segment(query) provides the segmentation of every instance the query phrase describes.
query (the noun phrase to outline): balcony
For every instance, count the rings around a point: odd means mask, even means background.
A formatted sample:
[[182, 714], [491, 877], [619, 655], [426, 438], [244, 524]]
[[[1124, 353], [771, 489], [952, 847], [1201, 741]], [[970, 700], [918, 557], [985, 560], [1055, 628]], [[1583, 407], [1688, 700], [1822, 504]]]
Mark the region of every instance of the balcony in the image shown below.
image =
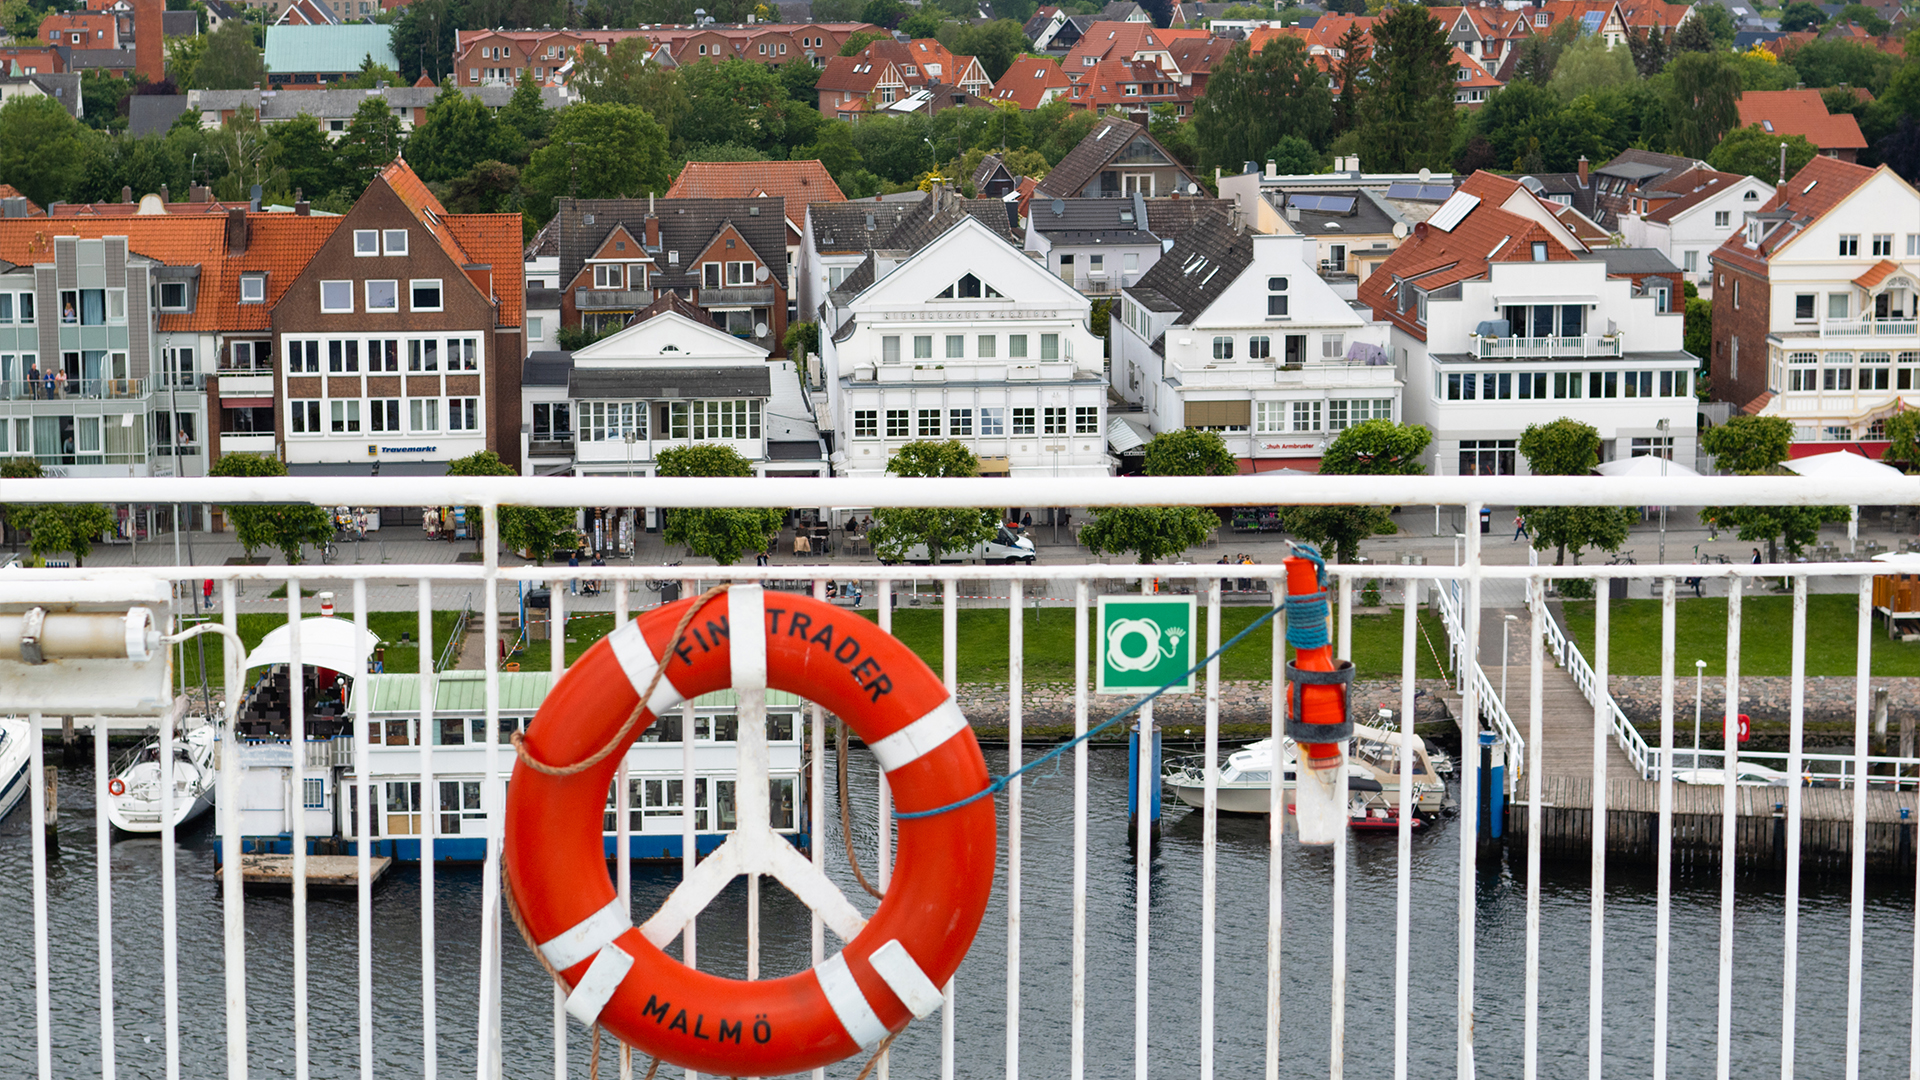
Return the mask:
[[50, 383], [46, 380], [22, 380], [0, 383], [0, 400], [120, 400], [144, 397], [147, 392], [147, 380], [136, 378], [69, 380]]
[[273, 397], [275, 393], [273, 372], [223, 371], [219, 375], [218, 393], [221, 398], [250, 398]]
[[770, 307], [776, 303], [776, 288], [769, 286], [713, 287], [701, 288], [697, 293], [699, 306], [706, 308], [727, 307]]
[[1822, 338], [1903, 337], [1912, 338], [1920, 335], [1920, 319], [1912, 318], [1832, 320], [1820, 323], [1817, 327], [1809, 327], [1786, 332], [1783, 336], [1799, 336], [1817, 333]]
[[575, 302], [577, 310], [588, 311], [644, 308], [652, 302], [655, 295], [653, 290], [600, 290], [576, 289]]
[[1371, 365], [1343, 362], [1334, 362], [1287, 366], [1254, 361], [1242, 364], [1226, 363], [1176, 367], [1177, 377], [1183, 387], [1312, 388], [1341, 389], [1354, 388], [1393, 387], [1397, 381], [1396, 369], [1389, 365]]
[[1549, 359], [1616, 358], [1621, 355], [1622, 343], [1620, 335], [1558, 337], [1486, 337], [1470, 335], [1474, 342], [1474, 355], [1480, 359]]
[[220, 454], [249, 453], [271, 455], [275, 453], [276, 445], [275, 435], [271, 432], [224, 432], [219, 435]]

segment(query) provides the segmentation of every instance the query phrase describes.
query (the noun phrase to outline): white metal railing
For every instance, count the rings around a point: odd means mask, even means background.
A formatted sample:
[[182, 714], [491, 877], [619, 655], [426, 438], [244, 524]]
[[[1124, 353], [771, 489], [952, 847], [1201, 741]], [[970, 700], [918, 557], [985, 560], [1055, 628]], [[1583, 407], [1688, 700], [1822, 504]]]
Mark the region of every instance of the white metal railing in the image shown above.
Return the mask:
[[[1454, 949], [1457, 960], [1451, 986], [1429, 964], [1413, 984], [1412, 855], [1410, 824], [1400, 828], [1391, 884], [1379, 858], [1351, 861], [1345, 844], [1335, 844], [1330, 859], [1282, 857], [1285, 814], [1271, 813], [1265, 858], [1264, 1023], [1245, 1009], [1246, 985], [1218, 994], [1218, 982], [1258, 977], [1215, 964], [1243, 960], [1253, 943], [1237, 938], [1235, 948], [1216, 949], [1216, 908], [1227, 899], [1214, 878], [1228, 849], [1217, 831], [1217, 769], [1209, 768], [1197, 874], [1201, 889], [1172, 874], [1170, 860], [1192, 844], [1191, 831], [1173, 828], [1161, 844], [1138, 845], [1135, 876], [1115, 882], [1111, 858], [1090, 859], [1089, 750], [1074, 750], [1071, 815], [1072, 888], [1065, 896], [1041, 883], [1029, 896], [1020, 881], [1033, 856], [1021, 842], [1060, 822], [1023, 820], [1023, 798], [1010, 794], [1006, 803], [1007, 879], [998, 894], [1006, 915], [1005, 930], [987, 926], [975, 950], [1004, 940], [1005, 972], [963, 968], [958, 991], [949, 987], [942, 1021], [911, 1027], [891, 1053], [903, 1076], [997, 1073], [998, 1054], [1008, 1076], [1111, 1074], [1126, 1025], [1112, 1005], [1127, 997], [1124, 955], [1134, 954], [1134, 1066], [1138, 1077], [1155, 1074], [1151, 1053], [1163, 1070], [1197, 1058], [1203, 1075], [1255, 1075], [1260, 1055], [1247, 1044], [1260, 1043], [1267, 1077], [1279, 1077], [1282, 1057], [1323, 1046], [1330, 1075], [1445, 1073], [1447, 1056], [1459, 1077], [1475, 1076], [1478, 1044], [1499, 1043], [1501, 1060], [1519, 1060], [1525, 1077], [1538, 1072], [1543, 1047], [1559, 1061], [1588, 1048], [1588, 1077], [1619, 1075], [1651, 1054], [1655, 1076], [1666, 1074], [1677, 906], [1688, 911], [1716, 906], [1697, 892], [1675, 899], [1669, 858], [1673, 836], [1672, 770], [1660, 770], [1661, 845], [1652, 950], [1653, 995], [1647, 1000], [1644, 980], [1611, 987], [1605, 979], [1602, 947], [1610, 918], [1629, 935], [1644, 922], [1638, 907], [1610, 913], [1606, 904], [1605, 739], [1613, 736], [1612, 720], [1598, 716], [1595, 737], [1595, 815], [1588, 956], [1580, 956], [1573, 935], [1543, 933], [1543, 890], [1566, 892], [1540, 871], [1542, 739], [1529, 738], [1524, 747], [1528, 816], [1524, 977], [1501, 950], [1513, 950], [1512, 937], [1476, 938], [1490, 896], [1481, 890], [1478, 845], [1472, 830], [1455, 825], [1458, 839], [1456, 926], [1419, 947], [1441, 953]], [[133, 886], [115, 877], [104, 800], [94, 800], [94, 911], [100, 930], [97, 991], [54, 980], [50, 947], [50, 875], [39, 742], [31, 762], [31, 870], [8, 864], [4, 870], [32, 878], [36, 1071], [42, 1078], [98, 1071], [117, 1075], [114, 999], [152, 1000], [153, 987], [115, 985], [113, 940], [119, 919], [157, 927], [167, 957], [160, 994], [167, 1016], [150, 1047], [123, 1042], [128, 1072], [204, 1075], [219, 1071], [220, 1056], [231, 1080], [248, 1076], [250, 1047], [257, 1046], [279, 1073], [304, 1078], [317, 1048], [341, 1063], [355, 1056], [342, 1041], [356, 1041], [360, 1076], [375, 1076], [376, 1044], [383, 1070], [430, 1076], [475, 1071], [483, 1078], [503, 1074], [502, 1029], [514, 1025], [517, 1076], [546, 1069], [531, 1048], [547, 1017], [527, 1015], [528, 1001], [546, 1001], [539, 975], [511, 942], [502, 942], [498, 815], [503, 769], [512, 761], [494, 739], [485, 740], [487, 862], [479, 879], [477, 945], [467, 934], [436, 936], [435, 902], [474, 904], [472, 890], [436, 886], [433, 813], [422, 814], [427, 857], [420, 866], [419, 946], [395, 939], [382, 922], [383, 994], [405, 994], [418, 977], [419, 1020], [380, 1021], [414, 1029], [422, 1041], [418, 1064], [406, 1054], [412, 1031], [397, 1039], [392, 1031], [375, 1042], [374, 949], [377, 940], [366, 847], [362, 845], [351, 930], [333, 917], [314, 924], [302, 868], [296, 865], [291, 927], [291, 990], [256, 990], [272, 1000], [249, 1011], [248, 925], [238, 874], [229, 874], [220, 893], [226, 1024], [219, 1035], [203, 1024], [181, 1028], [175, 975], [180, 913], [174, 904], [174, 835], [163, 832], [161, 878], [166, 890], [158, 918], [118, 896]], [[476, 503], [491, 526], [500, 504], [661, 506], [902, 506], [1355, 503], [1368, 505], [1460, 504], [1469, 522], [1490, 500], [1504, 505], [1920, 504], [1920, 479], [1871, 484], [1768, 478], [1674, 478], [1631, 482], [1566, 478], [1322, 477], [1308, 480], [1250, 477], [1037, 481], [366, 479], [8, 481], [0, 484], [0, 502], [286, 502], [290, 499], [325, 505]], [[1871, 578], [1882, 566], [1868, 563], [1706, 566], [1490, 566], [1482, 557], [1477, 532], [1469, 532], [1461, 565], [1338, 567], [1338, 650], [1353, 647], [1350, 601], [1355, 577], [1403, 586], [1426, 580], [1461, 586], [1453, 611], [1463, 668], [1477, 669], [1479, 607], [1487, 581], [1524, 582], [1537, 589], [1548, 579], [1589, 579], [1603, 596], [1611, 579], [1641, 579], [1659, 583], [1662, 595], [1663, 724], [1660, 751], [1673, 761], [1674, 582], [1685, 575], [1726, 581], [1789, 577], [1795, 582], [1792, 773], [1804, 760], [1800, 696], [1806, 666], [1806, 597], [1812, 577], [1851, 579], [1858, 587], [1855, 776], [1867, 770]], [[222, 624], [231, 636], [239, 624], [236, 610], [242, 583], [278, 583], [288, 586], [288, 616], [301, 617], [300, 585], [344, 581], [352, 590], [345, 607], [363, 627], [370, 585], [397, 579], [410, 584], [418, 607], [418, 641], [431, 642], [435, 583], [478, 585], [484, 590], [481, 634], [486, 730], [496, 730], [501, 706], [497, 649], [501, 590], [523, 581], [566, 579], [560, 567], [501, 566], [496, 549], [483, 545], [483, 562], [465, 565], [220, 566], [162, 569], [14, 570], [0, 575], [0, 605], [70, 602], [146, 582], [156, 575], [215, 580], [220, 586]], [[1865, 949], [1867, 788], [1854, 787], [1845, 961], [1835, 948], [1814, 957], [1806, 972], [1844, 971], [1845, 988], [1801, 1002], [1800, 942], [1801, 788], [1790, 786], [1786, 810], [1786, 898], [1782, 906], [1766, 885], [1763, 906], [1784, 911], [1782, 1033], [1778, 1051], [1790, 1077], [1796, 1059], [1840, 1063], [1849, 1077], [1871, 1056], [1875, 1074], [1886, 1074], [1896, 1051], [1881, 1028], [1863, 1030], [1864, 1010], [1880, 1005], [1861, 993], [1870, 965], [1875, 979], [1909, 977], [1902, 939], [1878, 940], [1871, 961]], [[959, 583], [1008, 582], [1004, 605], [1016, 611], [1042, 583], [1072, 589], [1075, 626], [1073, 711], [1076, 731], [1105, 711], [1090, 697], [1086, 679], [1088, 613], [1096, 581], [1164, 573], [1164, 567], [1041, 565], [991, 568], [861, 566], [854, 574], [874, 584], [880, 627], [891, 626], [890, 590], [900, 581], [931, 579], [941, 583], [940, 673], [950, 688], [957, 685], [960, 652]], [[1682, 967], [1682, 991], [1702, 1001], [1711, 990], [1719, 991], [1714, 1037], [1717, 1076], [1731, 1076], [1735, 1030], [1730, 1013], [1735, 974], [1733, 828], [1725, 829], [1718, 905], [1720, 968]], [[577, 573], [611, 582], [616, 621], [631, 613], [633, 582], [668, 577], [694, 582], [774, 580], [794, 577], [794, 567], [582, 567]], [[1392, 979], [1395, 1031], [1390, 1051], [1364, 1027], [1345, 1027], [1345, 998], [1350, 970]], [[815, 709], [809, 717], [811, 840], [815, 865], [826, 865], [832, 844], [827, 843], [824, 717]], [[438, 957], [478, 952], [479, 997], [465, 981], [446, 989], [476, 1009], [454, 1032], [440, 1032]], [[1558, 1021], [1542, 1013], [1542, 979], [1584, 965], [1588, 972], [1588, 1023], [1584, 1032], [1563, 1011]], [[1347, 911], [1363, 895], [1383, 924], [1391, 894], [1395, 947], [1389, 976], [1381, 948], [1347, 951]], [[315, 1028], [309, 1006], [316, 985], [308, 954], [318, 932], [324, 944], [312, 964], [357, 1004], [357, 1016]], [[1193, 938], [1177, 937], [1156, 952], [1154, 938], [1185, 924], [1164, 923], [1148, 888], [1178, 890], [1202, 914]], [[1410, 738], [1413, 720], [1417, 611], [1402, 602], [1401, 733]], [[1021, 938], [1037, 920], [1072, 926], [1070, 961], [1032, 960]], [[1248, 575], [1248, 567], [1190, 565], [1178, 575], [1206, 583], [1207, 636], [1218, 639], [1222, 600], [1216, 581]], [[552, 1071], [558, 1077], [578, 1072], [579, 1032], [569, 1031], [557, 992], [552, 994]], [[1009, 664], [1008, 727], [1013, 760], [1021, 760], [1025, 671], [1019, 662]], [[367, 713], [358, 716], [356, 774], [367, 784], [358, 801], [358, 835], [370, 835], [372, 781], [367, 770]], [[1222, 689], [1218, 664], [1201, 679], [1207, 708], [1202, 726], [1210, 751], [1218, 741]], [[1154, 996], [1199, 1000], [1199, 1025], [1173, 1024], [1152, 1007]], [[615, 813], [622, 825], [616, 868], [621, 897], [634, 898], [623, 793]], [[891, 846], [884, 785], [878, 797], [881, 827], [862, 838], [879, 850], [883, 885]], [[237, 754], [225, 754], [220, 814], [239, 809]], [[1608, 668], [1607, 606], [1600, 605], [1595, 632], [1596, 682], [1604, 684]], [[1056, 963], [1070, 968], [1071, 994], [1035, 995]], [[1021, 1037], [1023, 1015], [1044, 1029], [1072, 1033], [1064, 1053], [1055, 1041]], [[0, 670], [0, 715], [19, 708], [13, 671]], [[1243, 1016], [1260, 1037], [1216, 1040], [1216, 1027]], [[1771, 1052], [1748, 1033], [1768, 1027], [1742, 1024], [1739, 1046], [1745, 1061]], [[1282, 873], [1294, 877], [1296, 920], [1280, 922]], [[1538, 681], [1544, 663], [1536, 635], [1530, 666], [1535, 680], [1531, 727], [1540, 725]], [[1469, 715], [1492, 696], [1483, 678], [1464, 687]], [[424, 791], [435, 778], [431, 740], [422, 740], [419, 763]], [[1460, 769], [1461, 805], [1475, 806], [1476, 770]], [[817, 919], [809, 942], [795, 950], [820, 960], [825, 944]], [[108, 753], [103, 739], [92, 764], [94, 785], [105, 785]], [[1702, 1050], [1708, 1040], [1704, 1017], [1680, 1034]], [[225, 860], [239, 864], [238, 829], [224, 829]], [[725, 944], [738, 929], [708, 918], [708, 934]], [[1729, 657], [1739, 658], [1738, 609], [1730, 611]], [[304, 861], [303, 817], [293, 816], [296, 864]], [[565, 666], [565, 634], [552, 635], [553, 669]], [[685, 960], [699, 963], [690, 921], [682, 937]], [[1874, 899], [1876, 935], [1892, 921], [1883, 900]], [[1905, 890], [1893, 887], [1897, 917], [1912, 918]], [[1763, 964], [1747, 951], [1737, 974], [1752, 978]], [[420, 718], [430, 719], [430, 680], [421, 679]], [[1281, 1001], [1327, 1002], [1330, 1008], [1291, 1007], [1282, 1026]], [[1021, 620], [1009, 620], [1009, 643], [1016, 658], [1021, 644]], [[1281, 694], [1272, 693], [1272, 735], [1280, 736]], [[562, 621], [568, 598], [554, 589], [552, 619]], [[1913, 997], [1912, 1035], [1920, 1036], [1920, 986]], [[1500, 960], [1482, 975], [1475, 968], [1482, 950]], [[271, 938], [256, 945], [256, 956], [285, 950]], [[846, 564], [807, 569], [845, 579]], [[1285, 655], [1277, 626], [1270, 673]], [[1316, 923], [1315, 903], [1324, 897], [1332, 920]], [[293, 791], [308, 764], [297, 755], [292, 766]], [[1732, 824], [1734, 786], [1724, 787], [1727, 823]], [[748, 917], [749, 956], [757, 948], [757, 923]], [[1738, 701], [1737, 666], [1730, 672], [1728, 700]], [[1233, 854], [1249, 854], [1245, 830], [1234, 841]], [[98, 1017], [98, 1064], [93, 1060], [92, 1019]], [[758, 888], [748, 888], [748, 912], [758, 910]], [[293, 734], [302, 743], [296, 687]], [[13, 859], [21, 849], [0, 844], [0, 859]], [[1231, 932], [1244, 934], [1247, 920], [1226, 920]], [[507, 1009], [505, 987], [513, 979], [515, 1009]], [[63, 890], [77, 875], [71, 863], [59, 882]], [[1451, 994], [1457, 1007], [1448, 1016], [1439, 996]], [[1412, 795], [1411, 773], [1402, 773], [1403, 798]], [[214, 957], [195, 957], [196, 969], [204, 974]], [[684, 848], [683, 872], [691, 869], [693, 845]], [[61, 905], [85, 911], [84, 896]], [[1800, 1014], [1825, 1020], [1796, 1027]], [[1289, 1075], [1307, 1072], [1289, 1057]], [[238, 671], [228, 670], [228, 702]], [[1184, 957], [1200, 957], [1196, 975]]]
[[[1494, 688], [1469, 644], [1470, 638], [1455, 589], [1458, 583], [1437, 583], [1442, 585], [1435, 592], [1438, 608], [1449, 637], [1451, 651], [1460, 674], [1463, 693], [1470, 681], [1475, 692], [1464, 698], [1469, 701], [1477, 700], [1479, 713], [1508, 746], [1507, 792], [1515, 792], [1528, 769], [1525, 739], [1508, 713], [1505, 700]], [[1472, 741], [1467, 740], [1465, 745], [1469, 753], [1473, 752]], [[1470, 768], [1471, 761], [1462, 765]]]
[[1506, 358], [1563, 358], [1616, 357], [1621, 355], [1622, 344], [1619, 335], [1604, 335], [1528, 337], [1524, 336], [1488, 337], [1474, 335], [1476, 357], [1483, 359]]
[[1820, 323], [1818, 329], [1821, 337], [1897, 336], [1910, 337], [1920, 334], [1920, 322], [1913, 318], [1895, 319], [1870, 318], [1855, 320], [1828, 320]]
[[1650, 747], [1618, 705], [1577, 646], [1553, 617], [1549, 614], [1542, 620], [1545, 645], [1552, 653], [1555, 663], [1570, 674], [1585, 698], [1606, 716], [1614, 738], [1642, 779], [1652, 777], [1658, 761], [1658, 751]]

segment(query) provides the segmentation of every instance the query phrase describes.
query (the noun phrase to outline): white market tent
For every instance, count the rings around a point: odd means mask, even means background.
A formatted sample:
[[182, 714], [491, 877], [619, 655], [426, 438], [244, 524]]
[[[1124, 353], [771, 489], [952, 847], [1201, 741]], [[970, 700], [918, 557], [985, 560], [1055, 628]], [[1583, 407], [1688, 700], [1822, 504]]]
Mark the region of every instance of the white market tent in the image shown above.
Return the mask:
[[[351, 674], [364, 673], [368, 660], [381, 640], [370, 631], [361, 632], [351, 620], [329, 616], [303, 619], [300, 623], [300, 658], [303, 666], [311, 666]], [[249, 670], [263, 666], [291, 663], [291, 634], [289, 625], [282, 625], [269, 632], [246, 658], [245, 667]]]
[[1685, 465], [1658, 456], [1642, 455], [1602, 463], [1594, 470], [1602, 475], [1612, 477], [1644, 478], [1665, 476], [1672, 477], [1698, 476], [1697, 470]]
[[[1799, 475], [1807, 477], [1837, 479], [1867, 479], [1892, 480], [1904, 477], [1904, 473], [1899, 469], [1881, 462], [1874, 461], [1856, 452], [1844, 449], [1832, 452], [1791, 459], [1783, 463], [1785, 468]], [[1854, 505], [1850, 510], [1848, 537], [1850, 544], [1858, 539], [1859, 507]]]

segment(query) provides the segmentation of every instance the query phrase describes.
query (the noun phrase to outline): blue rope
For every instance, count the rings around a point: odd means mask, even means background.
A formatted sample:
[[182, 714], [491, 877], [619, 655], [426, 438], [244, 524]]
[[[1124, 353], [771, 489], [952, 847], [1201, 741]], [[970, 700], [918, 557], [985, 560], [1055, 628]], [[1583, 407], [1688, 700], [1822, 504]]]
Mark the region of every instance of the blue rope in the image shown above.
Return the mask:
[[1324, 559], [1314, 546], [1289, 542], [1297, 556], [1306, 559], [1314, 564], [1320, 591], [1311, 594], [1287, 595], [1285, 601], [1288, 618], [1286, 635], [1288, 643], [1299, 650], [1327, 647], [1331, 642], [1329, 630], [1328, 576]]
[[896, 811], [895, 818], [905, 820], [932, 817], [956, 810], [1003, 791], [1019, 776], [1050, 761], [1056, 761], [1067, 751], [1128, 717], [1175, 686], [1185, 682], [1219, 656], [1280, 613], [1284, 609], [1276, 606], [1262, 615], [1179, 676], [1135, 701], [1125, 709], [1084, 733], [1058, 746], [1031, 762], [1000, 777], [992, 778], [985, 788], [956, 802], [928, 810], [910, 812]]

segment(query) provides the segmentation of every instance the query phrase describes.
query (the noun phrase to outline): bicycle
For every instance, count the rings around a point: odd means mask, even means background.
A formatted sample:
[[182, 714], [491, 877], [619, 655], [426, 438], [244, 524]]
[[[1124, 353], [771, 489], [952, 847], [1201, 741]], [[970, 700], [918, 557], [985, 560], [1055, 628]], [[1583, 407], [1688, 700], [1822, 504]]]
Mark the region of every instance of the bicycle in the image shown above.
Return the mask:
[[[656, 580], [650, 579], [645, 582], [646, 587], [651, 591], [658, 593], [669, 586], [677, 586], [679, 582], [668, 580]], [[670, 567], [681, 565], [681, 561], [676, 561], [667, 565]]]
[[1609, 560], [1607, 565], [1638, 565], [1631, 552], [1617, 552]]

